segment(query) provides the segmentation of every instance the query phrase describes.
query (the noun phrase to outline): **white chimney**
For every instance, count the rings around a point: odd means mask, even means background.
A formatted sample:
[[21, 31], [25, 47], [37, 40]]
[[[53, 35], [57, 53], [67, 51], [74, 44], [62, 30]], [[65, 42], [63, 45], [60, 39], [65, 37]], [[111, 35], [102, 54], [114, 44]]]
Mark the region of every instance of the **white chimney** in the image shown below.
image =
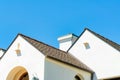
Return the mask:
[[69, 34], [58, 38], [59, 44], [59, 49], [64, 50], [62, 51], [67, 51], [72, 45], [76, 40], [78, 37], [76, 35], [72, 34]]

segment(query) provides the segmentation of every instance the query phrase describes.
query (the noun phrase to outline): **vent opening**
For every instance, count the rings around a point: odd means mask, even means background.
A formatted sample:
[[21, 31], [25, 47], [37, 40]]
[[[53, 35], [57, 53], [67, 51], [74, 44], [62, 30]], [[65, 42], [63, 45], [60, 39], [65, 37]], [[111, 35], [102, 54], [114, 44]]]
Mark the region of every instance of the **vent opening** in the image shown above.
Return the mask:
[[86, 49], [90, 49], [90, 46], [88, 42], [85, 42], [84, 45]]

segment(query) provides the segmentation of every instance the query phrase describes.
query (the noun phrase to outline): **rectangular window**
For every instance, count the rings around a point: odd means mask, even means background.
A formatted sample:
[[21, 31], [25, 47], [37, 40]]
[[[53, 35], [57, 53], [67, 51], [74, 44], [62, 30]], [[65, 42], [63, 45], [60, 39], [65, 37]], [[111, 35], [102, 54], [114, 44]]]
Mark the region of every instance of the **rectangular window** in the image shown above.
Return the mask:
[[85, 42], [84, 45], [86, 49], [90, 49], [90, 47], [89, 43]]

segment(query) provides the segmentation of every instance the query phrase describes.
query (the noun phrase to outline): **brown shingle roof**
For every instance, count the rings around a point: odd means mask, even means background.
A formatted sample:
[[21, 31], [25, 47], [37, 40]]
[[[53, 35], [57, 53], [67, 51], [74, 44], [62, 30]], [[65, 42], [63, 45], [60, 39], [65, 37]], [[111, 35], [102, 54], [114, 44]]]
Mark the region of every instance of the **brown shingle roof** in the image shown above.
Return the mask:
[[99, 38], [111, 46], [119, 51], [120, 51], [120, 45], [104, 37], [90, 30], [86, 28], [86, 30], [88, 30], [89, 31], [97, 37]]
[[49, 57], [60, 61], [71, 65], [79, 68], [90, 72], [93, 73], [93, 71], [84, 64], [75, 58], [75, 57], [68, 53], [60, 50], [48, 45], [34, 39], [21, 34], [19, 35], [21, 36], [32, 45], [46, 56], [48, 56]]

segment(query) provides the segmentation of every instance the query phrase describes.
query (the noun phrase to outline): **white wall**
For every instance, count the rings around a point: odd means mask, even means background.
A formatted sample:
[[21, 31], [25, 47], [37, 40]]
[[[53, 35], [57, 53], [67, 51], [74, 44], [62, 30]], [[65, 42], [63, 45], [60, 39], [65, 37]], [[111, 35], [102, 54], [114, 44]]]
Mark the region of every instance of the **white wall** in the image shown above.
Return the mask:
[[[0, 64], [0, 80], [6, 80], [6, 78], [8, 74], [11, 70], [17, 66], [21, 66], [25, 68], [28, 72], [29, 76], [29, 80], [31, 80], [33, 76], [33, 75], [37, 75], [40, 80], [44, 80], [44, 60], [45, 58], [43, 54], [41, 53], [36, 49], [32, 46], [20, 36], [18, 36], [18, 37], [11, 46], [5, 54], [3, 58], [1, 59]], [[17, 48], [18, 43], [20, 44], [21, 56], [17, 56], [15, 51]]]
[[[101, 79], [105, 78], [119, 76], [120, 78], [120, 52], [115, 49], [95, 36], [87, 30], [83, 33], [83, 34], [78, 40], [75, 44], [69, 51], [69, 53], [70, 53], [80, 60], [84, 63], [89, 67], [95, 71], [97, 75], [97, 76], [99, 79], [103, 78]], [[86, 49], [83, 43], [86, 43], [84, 42], [88, 42], [90, 46], [90, 48], [88, 49]]]
[[0, 50], [0, 58], [4, 53], [4, 51], [2, 50]]
[[83, 76], [84, 80], [91, 80], [91, 74], [90, 73], [79, 69], [68, 65], [60, 62], [58, 61], [52, 60], [54, 59], [46, 58], [45, 63], [45, 80], [74, 80], [75, 75], [79, 73], [80, 74]]
[[65, 42], [59, 44], [59, 49], [65, 51], [67, 51], [72, 44], [72, 41], [69, 41]]

